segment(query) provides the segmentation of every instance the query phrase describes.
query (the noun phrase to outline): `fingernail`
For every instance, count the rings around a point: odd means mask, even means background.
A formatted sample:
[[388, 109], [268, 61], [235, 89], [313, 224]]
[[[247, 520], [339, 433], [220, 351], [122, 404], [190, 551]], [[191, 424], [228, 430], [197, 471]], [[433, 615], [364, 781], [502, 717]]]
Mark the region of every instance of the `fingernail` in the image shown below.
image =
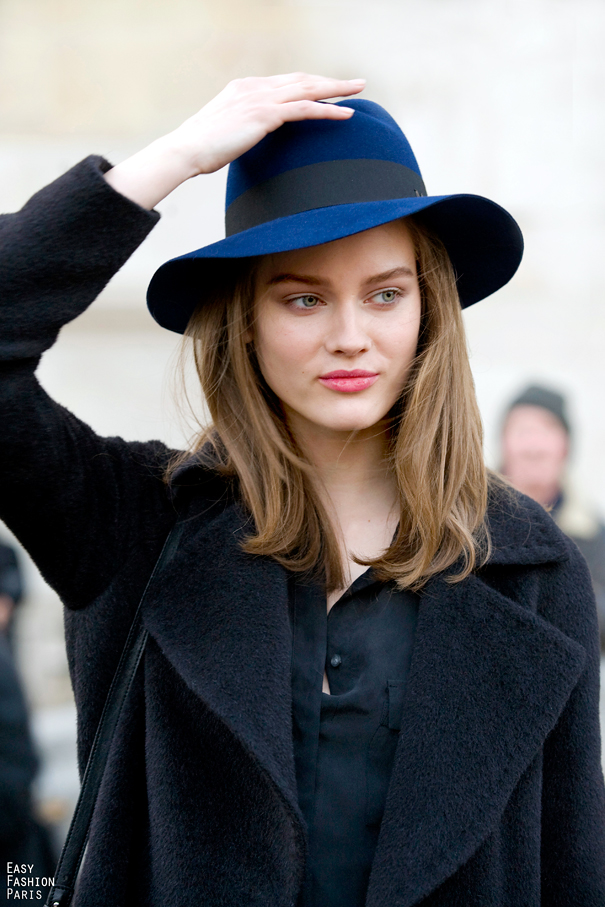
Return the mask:
[[360, 78], [362, 79], [355, 79], [349, 80], [351, 83], [356, 84], [364, 84], [366, 83], [366, 79]]
[[343, 107], [339, 105], [341, 110], [354, 114], [355, 113], [355, 109], [346, 107]]

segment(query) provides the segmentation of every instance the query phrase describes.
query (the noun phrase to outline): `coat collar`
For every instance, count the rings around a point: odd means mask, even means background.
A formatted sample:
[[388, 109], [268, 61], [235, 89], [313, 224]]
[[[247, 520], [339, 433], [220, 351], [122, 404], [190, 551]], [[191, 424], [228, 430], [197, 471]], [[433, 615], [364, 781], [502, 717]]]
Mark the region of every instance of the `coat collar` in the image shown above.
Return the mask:
[[[531, 610], [496, 591], [476, 575], [454, 585], [444, 575], [433, 578], [422, 594], [400, 737], [385, 813], [368, 892], [368, 907], [411, 907], [451, 876], [493, 831], [515, 787], [556, 722], [580, 674], [585, 654], [581, 647]], [[247, 521], [232, 501], [210, 516], [207, 504], [190, 507], [184, 538], [173, 561], [145, 603], [145, 625], [188, 686], [212, 709], [249, 753], [252, 763], [272, 779], [276, 790], [286, 802], [302, 836], [302, 820], [297, 801], [291, 726], [291, 633], [288, 616], [286, 573], [268, 558], [252, 558], [239, 550]], [[493, 544], [489, 565], [528, 565], [564, 560], [565, 542], [549, 516], [530, 500], [513, 494], [490, 503], [489, 518]], [[193, 476], [180, 474], [191, 488]]]
[[568, 558], [566, 542], [554, 521], [545, 511], [543, 507], [528, 497], [517, 492], [511, 488], [503, 487], [490, 490], [487, 516], [491, 540], [491, 551], [488, 563], [495, 565], [534, 565], [562, 561]]

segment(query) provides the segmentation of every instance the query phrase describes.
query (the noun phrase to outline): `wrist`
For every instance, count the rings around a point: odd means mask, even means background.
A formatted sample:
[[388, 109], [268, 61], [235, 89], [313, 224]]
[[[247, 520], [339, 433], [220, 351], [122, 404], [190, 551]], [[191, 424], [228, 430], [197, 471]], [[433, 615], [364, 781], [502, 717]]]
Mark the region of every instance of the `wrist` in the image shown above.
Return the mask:
[[180, 136], [179, 131], [175, 130], [154, 141], [142, 151], [141, 155], [145, 154], [149, 167], [154, 169], [158, 173], [165, 174], [176, 186], [199, 174], [200, 170], [197, 166], [194, 154], [188, 149]]
[[144, 208], [151, 209], [181, 184], [197, 173], [193, 159], [178, 141], [173, 132], [156, 140], [129, 158], [114, 167], [105, 174], [106, 181], [114, 189]]

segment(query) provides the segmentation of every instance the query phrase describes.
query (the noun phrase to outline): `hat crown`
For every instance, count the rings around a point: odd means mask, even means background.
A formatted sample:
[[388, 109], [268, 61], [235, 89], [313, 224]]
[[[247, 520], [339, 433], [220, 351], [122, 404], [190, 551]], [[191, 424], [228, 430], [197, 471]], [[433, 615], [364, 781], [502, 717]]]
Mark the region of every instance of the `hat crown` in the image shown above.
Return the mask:
[[283, 173], [318, 163], [351, 160], [370, 160], [387, 161], [407, 167], [421, 177], [419, 166], [406, 136], [392, 117], [377, 103], [362, 99], [339, 101], [338, 105], [355, 108], [355, 114], [347, 121], [321, 120], [305, 120], [284, 124], [234, 161], [229, 168], [226, 197], [226, 208], [250, 189]]

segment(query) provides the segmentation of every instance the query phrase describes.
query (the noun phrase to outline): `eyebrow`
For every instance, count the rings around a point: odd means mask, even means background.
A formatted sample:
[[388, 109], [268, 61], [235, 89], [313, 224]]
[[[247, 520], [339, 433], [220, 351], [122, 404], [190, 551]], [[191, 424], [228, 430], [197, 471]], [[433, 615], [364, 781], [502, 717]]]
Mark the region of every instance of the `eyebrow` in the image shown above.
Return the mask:
[[[324, 286], [326, 282], [321, 279], [311, 275], [298, 274], [290, 272], [285, 272], [276, 275], [269, 279], [267, 283], [270, 286], [285, 282], [294, 282], [301, 283], [313, 286]], [[415, 277], [414, 273], [408, 266], [400, 266], [368, 278], [364, 283], [367, 285], [388, 280], [395, 277]]]
[[373, 276], [366, 281], [367, 284], [386, 281], [395, 277], [416, 277], [415, 273], [407, 266], [400, 266]]
[[283, 282], [294, 282], [303, 283], [315, 286], [320, 286], [324, 284], [324, 281], [316, 277], [309, 275], [296, 274], [294, 273], [286, 272], [275, 275], [268, 281], [268, 285], [274, 285]]

